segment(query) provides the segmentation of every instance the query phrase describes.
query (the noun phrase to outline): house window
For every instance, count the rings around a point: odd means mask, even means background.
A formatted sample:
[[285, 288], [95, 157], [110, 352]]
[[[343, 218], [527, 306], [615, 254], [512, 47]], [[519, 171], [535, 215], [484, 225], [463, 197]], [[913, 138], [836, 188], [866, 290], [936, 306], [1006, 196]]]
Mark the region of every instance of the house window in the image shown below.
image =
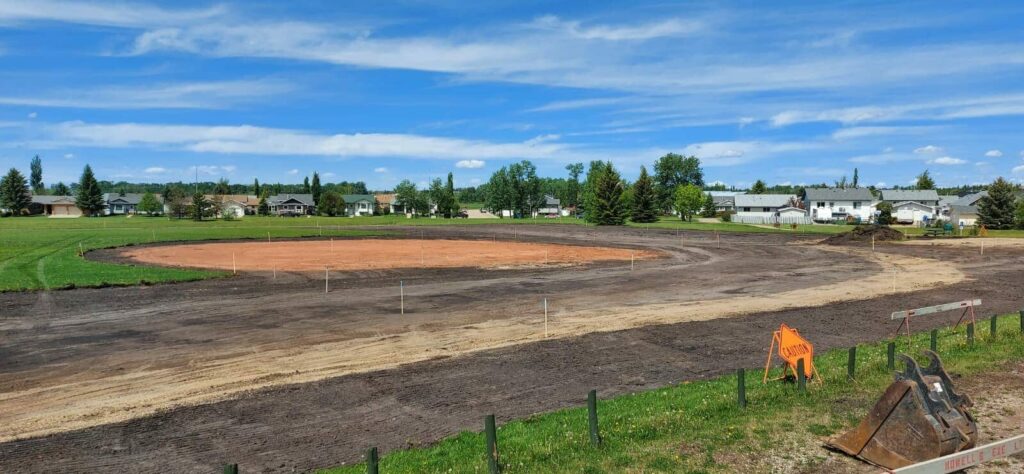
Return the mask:
[[823, 208], [825, 207], [825, 203], [823, 202], [817, 202], [816, 207], [819, 208]]
[[771, 208], [767, 207], [763, 207], [762, 210], [762, 212], [770, 212], [771, 210]]
[[751, 208], [749, 207], [744, 207], [743, 210], [745, 212], [750, 212]]
[[861, 207], [861, 203], [857, 201], [856, 201], [854, 202], [853, 203], [853, 209], [860, 209]]
[[832, 208], [830, 207], [835, 207], [835, 203], [833, 202], [829, 202], [829, 207]]

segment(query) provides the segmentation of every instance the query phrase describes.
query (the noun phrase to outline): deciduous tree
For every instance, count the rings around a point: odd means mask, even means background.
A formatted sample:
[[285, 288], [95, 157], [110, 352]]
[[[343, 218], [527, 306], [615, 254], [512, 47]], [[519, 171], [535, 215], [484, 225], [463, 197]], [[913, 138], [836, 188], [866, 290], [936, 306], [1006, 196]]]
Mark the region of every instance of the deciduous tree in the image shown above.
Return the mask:
[[146, 192], [140, 200], [138, 207], [139, 211], [151, 216], [162, 214], [163, 206], [152, 192]]
[[40, 157], [37, 155], [31, 160], [30, 169], [30, 186], [33, 193], [38, 195], [45, 193], [45, 187], [43, 181], [43, 171]]
[[566, 166], [566, 170], [569, 172], [569, 179], [567, 183], [566, 192], [564, 197], [565, 207], [572, 208], [574, 217], [580, 204], [580, 185], [579, 178], [583, 171], [584, 167], [583, 163], [573, 163]]
[[658, 195], [658, 200], [661, 210], [666, 213], [670, 212], [673, 207], [674, 193], [678, 186], [690, 184], [700, 187], [704, 186], [704, 178], [699, 159], [693, 156], [687, 157], [673, 153], [668, 153], [655, 162], [654, 173], [655, 188]]
[[699, 186], [691, 184], [686, 184], [676, 188], [674, 199], [674, 208], [682, 220], [692, 220], [693, 216], [699, 213], [704, 204], [704, 194]]

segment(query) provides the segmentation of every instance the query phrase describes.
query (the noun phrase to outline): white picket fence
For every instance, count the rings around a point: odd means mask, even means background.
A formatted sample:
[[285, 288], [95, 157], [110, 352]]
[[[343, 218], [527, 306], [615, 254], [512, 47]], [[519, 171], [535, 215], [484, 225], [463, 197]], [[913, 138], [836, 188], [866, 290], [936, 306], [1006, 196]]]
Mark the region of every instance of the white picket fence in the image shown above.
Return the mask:
[[754, 224], [771, 225], [777, 223], [784, 225], [796, 224], [803, 225], [808, 225], [813, 224], [813, 220], [808, 216], [789, 216], [775, 217], [753, 216], [742, 216], [734, 215], [732, 218], [732, 222], [747, 224]]

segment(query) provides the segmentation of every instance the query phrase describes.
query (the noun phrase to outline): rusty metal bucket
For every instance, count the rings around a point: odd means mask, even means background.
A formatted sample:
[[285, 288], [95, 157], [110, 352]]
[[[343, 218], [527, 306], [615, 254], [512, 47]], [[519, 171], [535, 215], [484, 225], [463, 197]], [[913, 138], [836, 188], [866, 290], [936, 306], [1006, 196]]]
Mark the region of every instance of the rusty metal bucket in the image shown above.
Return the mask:
[[957, 393], [937, 354], [930, 351], [923, 352], [931, 361], [928, 367], [921, 369], [913, 358], [903, 355], [899, 356], [906, 366], [905, 370], [895, 374], [895, 379], [858, 427], [828, 442], [827, 446], [884, 468], [894, 469], [974, 447], [978, 436], [976, 423], [966, 409], [974, 405], [969, 397]]

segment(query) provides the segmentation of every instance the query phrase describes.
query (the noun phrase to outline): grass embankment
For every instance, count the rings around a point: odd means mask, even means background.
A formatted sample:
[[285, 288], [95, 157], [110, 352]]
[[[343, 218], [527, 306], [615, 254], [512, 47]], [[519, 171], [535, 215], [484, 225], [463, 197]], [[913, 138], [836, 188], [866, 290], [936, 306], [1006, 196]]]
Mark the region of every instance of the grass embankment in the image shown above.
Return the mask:
[[[892, 381], [891, 372], [886, 369], [886, 342], [858, 346], [856, 382], [846, 381], [847, 350], [832, 350], [814, 359], [825, 384], [809, 383], [807, 394], [799, 394], [792, 383], [774, 382], [761, 385], [762, 369], [749, 368], [746, 375], [748, 408], [738, 409], [735, 374], [599, 401], [598, 408], [603, 445], [597, 449], [589, 444], [586, 407], [558, 411], [504, 424], [498, 431], [499, 450], [505, 472], [812, 472], [820, 469], [828, 454], [821, 444], [827, 438], [856, 425]], [[938, 350], [948, 372], [967, 375], [999, 370], [1006, 362], [1024, 359], [1024, 346], [1017, 315], [999, 317], [999, 334], [994, 340], [988, 337], [988, 322], [978, 324], [975, 346], [967, 347], [964, 328], [940, 330]], [[381, 458], [381, 472], [487, 472], [483, 434], [465, 432], [427, 448], [393, 452]], [[363, 464], [323, 470], [332, 474], [352, 474], [366, 472]], [[914, 351], [928, 348], [929, 334], [923, 333], [913, 336]], [[908, 352], [906, 337], [898, 340], [897, 353]], [[585, 393], [580, 394], [580, 405], [585, 405]], [[484, 413], [480, 413], [482, 429]]]
[[33, 217], [0, 219], [0, 291], [115, 285], [197, 280], [227, 275], [223, 272], [113, 264], [87, 260], [79, 255], [79, 251], [159, 242], [228, 239], [266, 239], [269, 232], [270, 238], [291, 238], [311, 236], [355, 237], [381, 235], [378, 231], [330, 228], [318, 229], [312, 219], [248, 218], [235, 221], [211, 221], [207, 222], [173, 221], [164, 218], [122, 217], [55, 219]]

